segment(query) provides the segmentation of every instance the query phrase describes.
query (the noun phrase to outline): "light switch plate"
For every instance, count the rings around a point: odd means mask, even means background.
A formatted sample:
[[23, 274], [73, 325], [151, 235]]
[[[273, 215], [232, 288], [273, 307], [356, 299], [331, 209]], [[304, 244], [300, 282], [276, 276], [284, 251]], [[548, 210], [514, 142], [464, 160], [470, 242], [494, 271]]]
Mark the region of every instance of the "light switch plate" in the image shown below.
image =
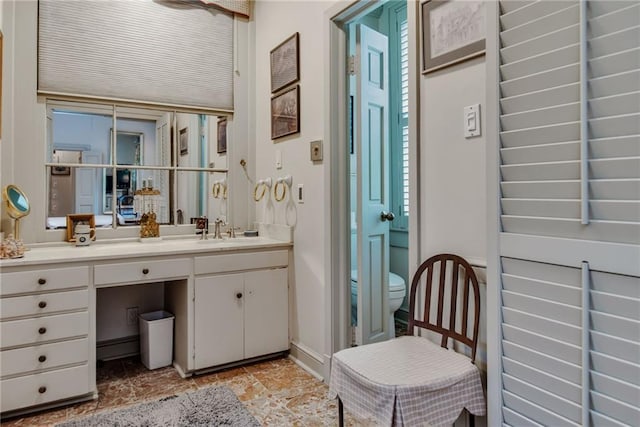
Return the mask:
[[321, 139], [316, 141], [311, 141], [310, 146], [310, 157], [311, 161], [322, 161], [323, 157], [322, 147], [322, 143]]
[[300, 204], [304, 203], [304, 197], [303, 188], [303, 184], [298, 184], [297, 189], [298, 189], [297, 198], [298, 203]]
[[464, 107], [463, 122], [464, 134], [465, 138], [469, 138], [479, 136], [481, 135], [480, 118], [480, 104], [476, 104]]
[[275, 151], [275, 159], [276, 157], [275, 163], [276, 169], [281, 169], [282, 167], [282, 153], [279, 149]]

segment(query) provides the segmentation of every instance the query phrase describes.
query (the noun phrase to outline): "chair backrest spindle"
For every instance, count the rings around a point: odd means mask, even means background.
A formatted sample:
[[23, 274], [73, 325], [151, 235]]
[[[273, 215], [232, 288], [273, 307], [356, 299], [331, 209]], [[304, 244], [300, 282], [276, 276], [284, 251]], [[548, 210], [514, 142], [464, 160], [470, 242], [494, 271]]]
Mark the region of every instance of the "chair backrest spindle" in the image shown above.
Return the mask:
[[[470, 347], [472, 354], [471, 358], [474, 363], [476, 351], [479, 328], [480, 302], [479, 287], [475, 273], [469, 263], [461, 257], [451, 254], [439, 254], [431, 257], [419, 266], [412, 280], [409, 304], [409, 311], [410, 315], [408, 329], [411, 334], [415, 333], [415, 328], [419, 327], [441, 334], [441, 346], [446, 348], [450, 338]], [[472, 320], [471, 329], [472, 336], [468, 337], [469, 327], [469, 318], [470, 292], [472, 287], [473, 289], [474, 316]], [[421, 294], [425, 295], [424, 310], [421, 317], [416, 311], [416, 299]], [[431, 312], [432, 298], [435, 298], [437, 292], [437, 310], [436, 323], [431, 322]], [[444, 312], [447, 302], [449, 306], [449, 319], [448, 326], [443, 322]], [[439, 267], [438, 272], [439, 278], [436, 282], [438, 287], [436, 291], [431, 288], [435, 285], [433, 277], [437, 264]], [[458, 288], [461, 284], [462, 288], [462, 303], [460, 307], [458, 303]], [[422, 276], [426, 272], [426, 283], [424, 287], [424, 292], [418, 293], [423, 283]], [[458, 320], [459, 307], [461, 311], [459, 333], [455, 326]], [[447, 262], [452, 264], [452, 272], [447, 276]], [[460, 283], [460, 269], [464, 270], [462, 283]], [[446, 289], [448, 284], [451, 289]]]

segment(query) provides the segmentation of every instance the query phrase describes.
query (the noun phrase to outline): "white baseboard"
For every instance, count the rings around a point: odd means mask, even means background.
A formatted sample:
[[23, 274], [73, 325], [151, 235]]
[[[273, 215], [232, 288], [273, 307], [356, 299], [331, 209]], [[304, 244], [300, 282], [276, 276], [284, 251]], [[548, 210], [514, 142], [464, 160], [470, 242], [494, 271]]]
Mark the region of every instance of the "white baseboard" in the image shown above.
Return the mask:
[[290, 355], [291, 359], [305, 370], [320, 380], [324, 380], [324, 372], [325, 368], [322, 355], [319, 354], [300, 343], [291, 342]]

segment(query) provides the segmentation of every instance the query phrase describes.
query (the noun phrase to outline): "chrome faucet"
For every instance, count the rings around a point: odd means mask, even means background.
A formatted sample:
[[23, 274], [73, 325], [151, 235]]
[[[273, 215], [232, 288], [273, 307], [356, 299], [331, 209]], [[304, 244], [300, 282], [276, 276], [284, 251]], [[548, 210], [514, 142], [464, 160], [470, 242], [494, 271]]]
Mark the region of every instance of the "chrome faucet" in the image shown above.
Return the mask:
[[236, 235], [235, 230], [237, 229], [232, 226], [234, 225], [229, 225], [227, 232], [229, 238], [236, 238]]
[[214, 234], [213, 238], [216, 239], [221, 239], [223, 238], [221, 234], [221, 225], [225, 223], [224, 222], [222, 219], [218, 218], [214, 221], [214, 226], [215, 226], [214, 230]]

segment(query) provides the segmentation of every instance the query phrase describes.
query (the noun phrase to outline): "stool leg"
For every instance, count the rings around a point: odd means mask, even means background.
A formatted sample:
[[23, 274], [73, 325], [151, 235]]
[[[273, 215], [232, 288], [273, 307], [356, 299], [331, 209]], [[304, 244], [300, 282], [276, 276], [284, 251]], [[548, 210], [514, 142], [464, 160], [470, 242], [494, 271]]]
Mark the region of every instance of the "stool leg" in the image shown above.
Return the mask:
[[340, 398], [338, 396], [338, 401], [339, 423], [339, 427], [344, 427], [344, 411], [342, 402]]

